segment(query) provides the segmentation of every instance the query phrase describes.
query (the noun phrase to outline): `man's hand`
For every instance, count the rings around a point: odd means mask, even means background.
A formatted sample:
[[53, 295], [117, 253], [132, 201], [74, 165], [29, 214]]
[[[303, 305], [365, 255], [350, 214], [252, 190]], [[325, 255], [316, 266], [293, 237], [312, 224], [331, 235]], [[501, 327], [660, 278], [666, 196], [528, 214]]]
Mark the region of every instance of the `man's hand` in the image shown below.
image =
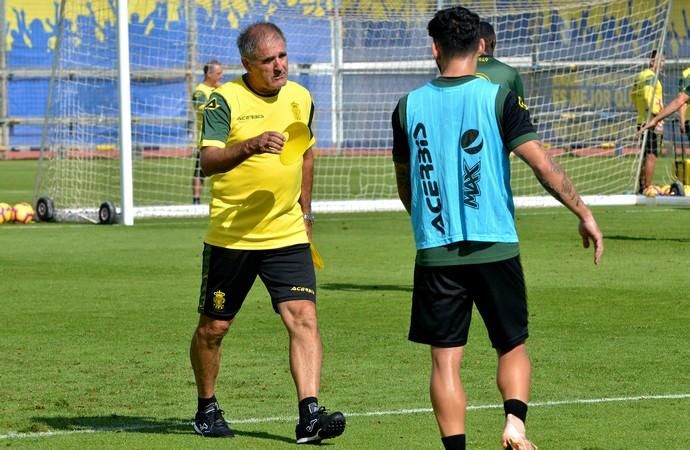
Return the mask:
[[600, 230], [598, 225], [593, 217], [590, 218], [579, 223], [579, 234], [581, 235], [584, 248], [590, 248], [590, 240], [594, 245], [594, 263], [599, 264], [604, 251], [603, 235]]
[[268, 131], [248, 140], [247, 145], [248, 148], [252, 154], [260, 154], [265, 153], [280, 154], [286, 139], [283, 134], [275, 131]]
[[657, 124], [654, 119], [653, 119], [648, 122], [642, 125], [638, 131], [637, 130], [636, 136], [641, 136], [646, 130], [651, 128], [656, 127]]

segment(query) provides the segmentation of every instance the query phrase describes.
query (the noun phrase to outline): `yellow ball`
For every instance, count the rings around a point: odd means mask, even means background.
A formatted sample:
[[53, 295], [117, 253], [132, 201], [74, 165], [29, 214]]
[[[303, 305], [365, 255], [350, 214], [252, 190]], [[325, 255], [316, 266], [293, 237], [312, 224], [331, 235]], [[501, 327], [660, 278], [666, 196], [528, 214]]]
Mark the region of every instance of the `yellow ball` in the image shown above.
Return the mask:
[[34, 212], [33, 208], [29, 203], [25, 202], [21, 202], [14, 205], [14, 223], [21, 223], [26, 224], [32, 222], [34, 217]]
[[659, 187], [655, 185], [650, 185], [644, 189], [643, 194], [648, 197], [655, 197], [661, 193], [661, 191]]
[[2, 202], [0, 205], [0, 224], [7, 223], [11, 223], [14, 219], [14, 211], [12, 206], [6, 203]]

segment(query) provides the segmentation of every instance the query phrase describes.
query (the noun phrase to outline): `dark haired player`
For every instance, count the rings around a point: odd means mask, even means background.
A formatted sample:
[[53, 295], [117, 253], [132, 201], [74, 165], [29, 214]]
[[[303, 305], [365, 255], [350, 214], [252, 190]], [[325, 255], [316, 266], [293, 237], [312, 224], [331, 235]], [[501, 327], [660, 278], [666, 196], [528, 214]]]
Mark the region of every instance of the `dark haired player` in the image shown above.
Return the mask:
[[392, 116], [394, 140], [393, 156], [399, 197], [410, 214], [417, 251], [415, 265], [409, 340], [431, 346], [430, 397], [445, 449], [465, 449], [465, 425], [466, 401], [459, 373], [467, 339], [473, 303], [481, 314], [498, 357], [497, 384], [504, 402], [505, 424], [502, 436], [502, 447], [517, 450], [534, 449], [526, 434], [525, 424], [531, 377], [531, 366], [525, 343], [528, 336], [528, 316], [526, 294], [514, 218], [514, 208], [510, 183], [509, 152], [513, 151], [530, 166], [545, 189], [579, 218], [578, 230], [585, 248], [594, 243], [594, 262], [599, 263], [604, 248], [602, 234], [591, 212], [584, 204], [564, 170], [545, 152], [531, 123], [529, 114], [512, 91], [476, 76], [477, 59], [484, 53], [484, 42], [479, 35], [479, 17], [462, 6], [438, 11], [428, 25], [433, 55], [441, 76], [401, 98]]

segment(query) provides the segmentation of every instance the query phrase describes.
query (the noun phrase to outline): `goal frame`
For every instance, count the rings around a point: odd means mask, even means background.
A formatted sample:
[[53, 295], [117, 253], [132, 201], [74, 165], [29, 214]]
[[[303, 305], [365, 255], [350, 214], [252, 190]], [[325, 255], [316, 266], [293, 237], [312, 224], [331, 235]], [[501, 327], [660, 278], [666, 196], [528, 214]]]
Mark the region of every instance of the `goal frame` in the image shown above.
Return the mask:
[[[207, 206], [182, 205], [136, 206], [134, 196], [131, 97], [129, 54], [129, 18], [127, 2], [117, 2], [117, 46], [118, 62], [117, 66], [119, 113], [119, 135], [118, 150], [120, 162], [120, 194], [119, 205], [116, 210], [122, 224], [133, 225], [136, 218], [161, 217], [183, 217], [204, 216], [208, 214]], [[388, 62], [348, 62], [344, 60], [342, 11], [338, 11], [341, 1], [334, 1], [336, 12], [330, 17], [332, 45], [330, 63], [290, 64], [291, 73], [328, 74], [331, 78], [331, 98], [334, 105], [342, 104], [344, 84], [344, 77], [351, 74], [380, 74], [388, 71], [403, 72], [407, 74], [433, 74], [437, 68], [430, 58], [392, 64]], [[397, 211], [403, 210], [402, 204], [396, 199], [385, 198], [365, 200], [314, 200], [313, 211], [320, 212]], [[584, 195], [583, 199], [591, 205], [680, 204], [685, 204], [686, 200], [682, 198], [660, 198], [650, 199], [633, 194], [623, 195]], [[343, 108], [331, 108], [331, 121], [332, 151], [337, 155], [341, 153], [344, 139]], [[515, 206], [519, 208], [560, 206], [558, 202], [549, 196], [515, 196]], [[59, 210], [58, 217], [65, 220], [82, 219], [93, 221], [94, 208], [69, 208], [64, 210]], [[505, 57], [500, 59], [518, 69], [529, 67], [534, 63], [530, 57], [520, 58]], [[611, 60], [601, 62], [589, 60], [585, 61], [541, 63], [543, 68], [551, 64], [555, 66], [568, 64], [583, 67], [599, 64], [612, 64]], [[637, 168], [637, 174], [641, 169], [642, 153], [646, 137], [641, 142]], [[227, 67], [226, 74], [242, 74], [241, 67]], [[628, 65], [643, 62], [643, 58], [638, 61], [629, 60], [613, 61], [622, 65]], [[46, 124], [41, 149], [42, 156], [49, 151], [46, 147]], [[66, 0], [60, 0], [60, 24], [61, 28]], [[657, 50], [663, 55], [665, 33], [663, 33]], [[665, 22], [669, 20], [672, 4], [669, 0]], [[36, 198], [43, 195], [37, 181]], [[60, 45], [59, 41], [56, 45], [55, 57], [57, 62]], [[56, 69], [54, 64], [51, 91]]]

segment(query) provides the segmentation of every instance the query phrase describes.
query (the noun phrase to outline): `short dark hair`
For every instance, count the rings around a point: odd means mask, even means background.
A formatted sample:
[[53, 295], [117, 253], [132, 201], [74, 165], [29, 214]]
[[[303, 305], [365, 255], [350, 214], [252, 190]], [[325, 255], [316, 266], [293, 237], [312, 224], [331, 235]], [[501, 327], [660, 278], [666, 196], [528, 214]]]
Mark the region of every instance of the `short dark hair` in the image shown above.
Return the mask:
[[493, 27], [489, 22], [485, 21], [480, 21], [479, 24], [479, 32], [480, 38], [487, 39], [489, 39], [496, 36], [495, 31]]
[[205, 76], [209, 73], [208, 72], [212, 66], [220, 66], [222, 65], [218, 60], [212, 59], [214, 60], [209, 60], [203, 67], [203, 72]]
[[256, 49], [260, 41], [271, 34], [282, 39], [283, 42], [286, 42], [285, 36], [280, 28], [275, 24], [268, 22], [257, 22], [249, 25], [240, 32], [237, 39], [237, 47], [242, 58], [255, 56]]
[[457, 6], [438, 11], [431, 20], [428, 25], [428, 32], [436, 44], [443, 52], [447, 56], [462, 55], [467, 54], [477, 48], [480, 39], [479, 30], [479, 16], [475, 13], [463, 7]]

